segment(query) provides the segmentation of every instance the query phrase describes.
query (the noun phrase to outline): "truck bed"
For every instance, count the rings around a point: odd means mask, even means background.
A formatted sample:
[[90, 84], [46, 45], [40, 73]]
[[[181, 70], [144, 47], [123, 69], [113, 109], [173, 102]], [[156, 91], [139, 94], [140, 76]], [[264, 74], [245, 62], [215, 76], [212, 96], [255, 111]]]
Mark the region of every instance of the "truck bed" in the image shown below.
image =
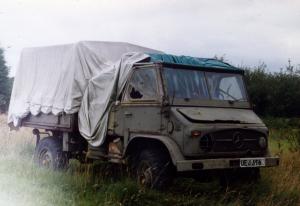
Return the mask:
[[28, 127], [40, 129], [52, 130], [56, 131], [73, 132], [77, 130], [78, 130], [78, 114], [59, 114], [61, 115], [45, 114], [41, 113], [36, 116], [34, 116], [30, 114], [22, 120], [21, 125], [23, 127]]

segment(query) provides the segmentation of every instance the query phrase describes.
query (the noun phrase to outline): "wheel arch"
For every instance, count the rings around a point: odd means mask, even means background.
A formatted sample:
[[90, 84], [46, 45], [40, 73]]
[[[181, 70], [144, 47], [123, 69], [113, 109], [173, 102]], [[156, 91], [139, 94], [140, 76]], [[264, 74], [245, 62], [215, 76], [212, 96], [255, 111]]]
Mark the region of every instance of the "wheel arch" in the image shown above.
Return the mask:
[[173, 164], [176, 166], [176, 162], [184, 159], [184, 158], [181, 151], [178, 146], [173, 140], [166, 136], [148, 135], [141, 134], [139, 135], [135, 135], [131, 137], [125, 149], [124, 154], [125, 157], [131, 153], [136, 151], [141, 150], [144, 148], [147, 148], [151, 146], [156, 146], [160, 147], [166, 151], [168, 153]]

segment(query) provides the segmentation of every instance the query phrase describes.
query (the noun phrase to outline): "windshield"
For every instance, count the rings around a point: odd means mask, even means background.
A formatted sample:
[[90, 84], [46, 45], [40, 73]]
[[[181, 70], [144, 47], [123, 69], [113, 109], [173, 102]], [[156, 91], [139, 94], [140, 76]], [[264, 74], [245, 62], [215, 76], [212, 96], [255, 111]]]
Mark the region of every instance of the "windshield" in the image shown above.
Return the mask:
[[166, 82], [166, 90], [170, 98], [194, 99], [209, 100], [209, 99], [216, 100], [248, 101], [247, 99], [244, 85], [242, 75], [238, 74], [227, 73], [207, 72], [196, 70], [179, 69], [169, 68], [163, 68], [163, 75]]

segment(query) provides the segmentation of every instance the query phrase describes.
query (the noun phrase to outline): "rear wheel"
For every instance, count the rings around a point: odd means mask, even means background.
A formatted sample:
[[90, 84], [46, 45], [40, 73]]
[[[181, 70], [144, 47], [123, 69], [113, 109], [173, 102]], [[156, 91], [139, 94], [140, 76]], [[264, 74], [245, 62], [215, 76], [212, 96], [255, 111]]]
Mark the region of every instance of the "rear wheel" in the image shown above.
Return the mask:
[[62, 151], [62, 143], [60, 139], [56, 137], [47, 137], [41, 140], [40, 140], [36, 148], [36, 150], [34, 156], [35, 163], [40, 167], [46, 168], [48, 169], [57, 170], [66, 169], [68, 164], [68, 155]]
[[145, 187], [156, 189], [162, 189], [168, 186], [172, 183], [174, 177], [175, 171], [174, 167], [170, 158], [167, 153], [158, 149], [143, 149], [140, 154], [135, 160], [136, 162], [133, 163], [136, 177], [137, 181], [140, 186]]

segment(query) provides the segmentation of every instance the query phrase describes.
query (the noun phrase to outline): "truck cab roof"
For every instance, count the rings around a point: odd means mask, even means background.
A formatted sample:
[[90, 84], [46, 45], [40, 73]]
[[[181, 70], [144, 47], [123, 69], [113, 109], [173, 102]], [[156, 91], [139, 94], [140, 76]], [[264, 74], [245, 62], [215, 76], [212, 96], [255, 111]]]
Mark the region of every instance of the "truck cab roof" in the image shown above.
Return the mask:
[[241, 69], [219, 60], [210, 58], [203, 58], [180, 55], [180, 56], [170, 54], [156, 53], [149, 53], [150, 58], [150, 62], [157, 63], [161, 63], [166, 65], [170, 65], [184, 67], [188, 68], [189, 67], [198, 68], [204, 70], [210, 70], [228, 72], [238, 73], [242, 73], [245, 71]]

